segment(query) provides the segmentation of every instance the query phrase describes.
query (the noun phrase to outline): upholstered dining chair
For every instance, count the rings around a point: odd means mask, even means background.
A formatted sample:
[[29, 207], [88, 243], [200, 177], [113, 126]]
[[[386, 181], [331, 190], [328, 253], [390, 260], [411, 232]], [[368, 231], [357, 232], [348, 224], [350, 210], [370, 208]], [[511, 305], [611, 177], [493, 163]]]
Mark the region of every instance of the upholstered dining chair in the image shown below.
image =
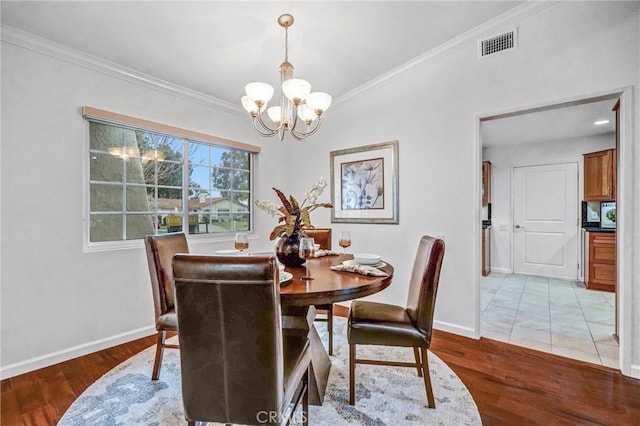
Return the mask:
[[[354, 301], [351, 305], [348, 322], [349, 362], [349, 386], [350, 390], [349, 401], [350, 405], [355, 405], [355, 364], [386, 365], [417, 368], [418, 376], [423, 376], [429, 408], [435, 408], [435, 404], [429, 372], [427, 351], [430, 346], [435, 305], [441, 267], [445, 248], [444, 241], [430, 236], [423, 236], [420, 241], [411, 276], [406, 307], [366, 301]], [[361, 359], [356, 358], [356, 345], [372, 345], [412, 347], [416, 363]]]
[[[320, 248], [326, 250], [331, 250], [332, 244], [332, 228], [313, 228], [311, 229], [304, 229], [304, 231], [308, 237], [314, 238], [315, 243], [320, 245]], [[323, 304], [321, 305], [315, 305], [316, 309], [326, 312], [326, 317], [317, 317], [315, 321], [327, 322], [328, 338], [328, 351], [329, 355], [333, 355], [333, 304]]]
[[240, 424], [287, 424], [295, 414], [297, 405], [302, 401], [303, 423], [307, 425], [308, 401], [308, 375], [311, 356], [307, 336], [282, 334], [279, 286], [279, 273], [274, 256], [215, 256], [179, 254], [173, 257], [174, 278], [178, 321], [183, 403], [186, 420], [192, 425], [199, 421]]
[[175, 310], [173, 276], [171, 261], [174, 254], [179, 253], [188, 253], [189, 249], [185, 233], [169, 233], [154, 236], [150, 235], [145, 237], [145, 243], [152, 288], [157, 332], [157, 339], [155, 359], [152, 374], [152, 380], [158, 380], [164, 348], [178, 349], [178, 345], [165, 344], [167, 330], [177, 332], [177, 322]]

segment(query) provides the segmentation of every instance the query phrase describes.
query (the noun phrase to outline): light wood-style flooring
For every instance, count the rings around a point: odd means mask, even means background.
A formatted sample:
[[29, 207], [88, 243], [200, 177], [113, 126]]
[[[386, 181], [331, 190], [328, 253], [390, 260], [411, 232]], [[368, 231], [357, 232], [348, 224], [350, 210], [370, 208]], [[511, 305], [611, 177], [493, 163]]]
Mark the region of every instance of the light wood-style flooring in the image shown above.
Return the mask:
[[[626, 377], [616, 370], [484, 338], [475, 340], [443, 332], [435, 331], [431, 350], [450, 366], [466, 385], [475, 400], [485, 426], [525, 424], [557, 425], [640, 425], [640, 381]], [[0, 425], [55, 425], [75, 399], [90, 385], [115, 366], [156, 342], [154, 335], [1, 381], [1, 410]], [[346, 309], [337, 307], [337, 314], [346, 316]]]

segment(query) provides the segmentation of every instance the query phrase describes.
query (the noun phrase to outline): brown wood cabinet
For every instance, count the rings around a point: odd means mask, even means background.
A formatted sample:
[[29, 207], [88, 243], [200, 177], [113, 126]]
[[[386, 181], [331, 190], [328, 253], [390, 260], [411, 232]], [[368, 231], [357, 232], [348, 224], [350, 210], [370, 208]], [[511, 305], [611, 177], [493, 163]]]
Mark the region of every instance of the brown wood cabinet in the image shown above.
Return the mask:
[[485, 206], [491, 202], [491, 161], [483, 161], [482, 164], [482, 205]]
[[615, 292], [616, 288], [616, 232], [605, 233], [589, 232], [589, 266], [587, 286], [588, 289], [601, 290]]
[[487, 227], [482, 229], [482, 276], [488, 276], [491, 271], [491, 266], [490, 268], [491, 260], [491, 227]]
[[617, 153], [615, 148], [607, 150], [584, 154], [584, 201], [604, 201], [616, 199], [617, 163]]

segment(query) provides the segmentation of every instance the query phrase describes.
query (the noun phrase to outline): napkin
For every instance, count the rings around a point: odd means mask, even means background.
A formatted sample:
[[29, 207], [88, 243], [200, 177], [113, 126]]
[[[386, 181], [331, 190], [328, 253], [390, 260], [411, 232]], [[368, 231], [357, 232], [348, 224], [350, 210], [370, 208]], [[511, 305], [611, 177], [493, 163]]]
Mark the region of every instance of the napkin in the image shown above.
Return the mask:
[[329, 267], [333, 270], [336, 271], [353, 272], [364, 275], [381, 277], [389, 275], [385, 272], [372, 266], [361, 265], [357, 264], [340, 264]]
[[328, 256], [339, 255], [339, 254], [330, 250], [319, 249], [321, 250], [315, 250], [315, 257], [321, 257]]

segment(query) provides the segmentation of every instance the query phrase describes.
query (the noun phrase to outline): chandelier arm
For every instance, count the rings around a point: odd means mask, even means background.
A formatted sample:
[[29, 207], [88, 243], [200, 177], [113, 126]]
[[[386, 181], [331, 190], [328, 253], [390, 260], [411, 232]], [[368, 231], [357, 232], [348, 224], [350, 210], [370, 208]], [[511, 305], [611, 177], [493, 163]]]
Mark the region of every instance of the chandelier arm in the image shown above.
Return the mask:
[[[281, 126], [281, 125], [278, 126], [274, 128], [270, 127], [263, 119], [262, 114], [261, 112], [258, 112], [257, 117], [256, 117], [263, 129], [272, 133], [270, 134], [274, 136]], [[256, 121], [255, 118], [254, 121]]]
[[306, 131], [301, 131], [297, 129], [293, 128], [291, 130], [291, 134], [298, 140], [300, 140], [316, 133], [320, 127], [320, 125], [321, 119], [319, 118], [316, 122], [314, 127], [310, 130]]
[[270, 129], [266, 129], [262, 128], [258, 125], [258, 121], [255, 117], [253, 120], [254, 129], [260, 136], [267, 137], [271, 137], [275, 135], [277, 131], [278, 130], [274, 131]]

